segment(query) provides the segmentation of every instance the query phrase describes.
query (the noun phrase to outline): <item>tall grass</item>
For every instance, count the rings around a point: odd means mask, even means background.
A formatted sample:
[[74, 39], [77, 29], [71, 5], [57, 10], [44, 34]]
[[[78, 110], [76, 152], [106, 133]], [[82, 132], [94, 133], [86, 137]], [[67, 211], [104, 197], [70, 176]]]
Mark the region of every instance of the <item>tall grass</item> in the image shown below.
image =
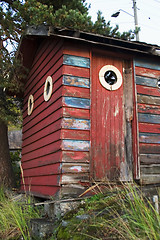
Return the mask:
[[24, 240], [29, 240], [30, 238], [29, 227], [29, 221], [31, 218], [35, 218], [39, 217], [39, 213], [37, 209], [36, 209], [31, 205], [30, 204], [30, 197], [25, 197], [25, 201], [21, 202], [13, 201], [13, 199], [6, 198], [3, 188], [0, 188], [0, 239], [20, 239], [20, 236], [22, 236]]
[[[59, 230], [57, 235], [57, 239], [63, 239], [67, 240], [71, 239], [78, 240], [87, 239], [85, 240], [94, 239], [100, 240], [104, 239], [143, 240], [160, 240], [160, 216], [155, 209], [153, 205], [151, 200], [147, 199], [142, 193], [140, 189], [136, 185], [126, 184], [119, 187], [109, 187], [103, 195], [102, 193], [94, 196], [90, 199], [86, 201], [85, 205], [81, 206], [78, 211], [73, 214], [72, 218], [68, 218], [66, 217], [65, 221], [68, 221], [68, 225], [65, 227], [62, 226]], [[77, 219], [77, 215], [84, 215], [83, 214], [88, 215], [88, 218], [80, 221]]]
[[127, 240], [137, 240], [142, 239], [159, 240], [160, 238], [160, 216], [157, 212], [153, 205], [152, 201], [146, 198], [142, 193], [136, 186], [132, 186], [129, 184], [125, 185], [125, 186], [123, 191], [118, 190], [119, 207], [122, 209], [120, 213], [112, 209], [115, 218], [111, 223], [110, 227], [114, 226], [116, 230], [118, 235], [122, 238]]

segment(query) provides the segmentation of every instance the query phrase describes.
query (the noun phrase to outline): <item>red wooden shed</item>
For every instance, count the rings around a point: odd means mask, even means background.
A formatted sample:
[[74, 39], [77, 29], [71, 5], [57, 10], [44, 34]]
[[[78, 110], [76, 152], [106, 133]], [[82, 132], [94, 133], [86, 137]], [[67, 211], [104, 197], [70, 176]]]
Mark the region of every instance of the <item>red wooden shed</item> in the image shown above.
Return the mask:
[[93, 182], [106, 181], [129, 181], [136, 180], [141, 184], [160, 184], [160, 47], [138, 42], [124, 41], [119, 39], [81, 32], [43, 27], [29, 27], [20, 45], [20, 50], [24, 66], [30, 70], [25, 83], [23, 121], [22, 165], [23, 171], [22, 189], [39, 196], [55, 196], [59, 197], [76, 196], [83, 192]]

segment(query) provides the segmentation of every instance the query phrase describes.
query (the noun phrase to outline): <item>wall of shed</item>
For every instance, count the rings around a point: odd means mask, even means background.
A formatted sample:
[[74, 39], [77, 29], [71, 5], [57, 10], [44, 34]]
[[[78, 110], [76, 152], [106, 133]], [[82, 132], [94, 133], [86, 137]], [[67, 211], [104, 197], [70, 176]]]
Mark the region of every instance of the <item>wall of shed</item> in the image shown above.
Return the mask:
[[136, 86], [137, 94], [137, 105], [138, 119], [139, 141], [139, 150], [140, 172], [140, 180], [142, 184], [151, 184], [160, 183], [160, 90], [158, 87], [158, 80], [160, 76], [160, 65], [158, 61], [152, 60], [148, 61], [143, 59], [137, 59], [135, 62]]
[[64, 65], [63, 70], [63, 85], [62, 89], [63, 101], [63, 108], [62, 131], [62, 174], [60, 182], [61, 184], [61, 197], [72, 196], [76, 196], [84, 192], [89, 183], [89, 179], [90, 143], [90, 58], [89, 47], [85, 47], [85, 45], [77, 45], [76, 41], [71, 42], [66, 41], [64, 47], [64, 56], [63, 61]]
[[[60, 182], [61, 166], [60, 164], [62, 155], [61, 148], [61, 119], [63, 114], [62, 105], [62, 84], [63, 76], [62, 78], [63, 55], [63, 42], [55, 39], [51, 39], [42, 41], [37, 50], [25, 87], [23, 119], [23, 134], [22, 157], [23, 178], [22, 183], [22, 189], [37, 195], [53, 195], [57, 193], [60, 187]], [[45, 102], [43, 95], [45, 82], [48, 75], [52, 77], [54, 83], [52, 96], [49, 101]], [[34, 108], [32, 114], [28, 117], [27, 110], [27, 106], [28, 98], [31, 93], [34, 97]]]

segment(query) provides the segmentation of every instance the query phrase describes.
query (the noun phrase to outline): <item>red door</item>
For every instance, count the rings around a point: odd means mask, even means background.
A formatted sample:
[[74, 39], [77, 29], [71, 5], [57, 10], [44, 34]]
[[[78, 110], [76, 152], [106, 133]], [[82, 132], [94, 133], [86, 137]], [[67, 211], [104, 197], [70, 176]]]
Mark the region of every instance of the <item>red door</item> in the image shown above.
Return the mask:
[[[92, 72], [91, 95], [91, 160], [91, 167], [94, 179], [97, 180], [122, 180], [126, 178], [127, 174], [126, 149], [125, 150], [126, 132], [126, 128], [124, 108], [124, 88], [123, 77], [122, 78], [115, 91], [114, 86], [119, 81], [116, 77], [115, 68], [119, 73], [119, 75], [123, 76], [123, 66], [123, 62], [121, 59], [105, 56], [98, 54], [93, 54], [92, 59]], [[105, 85], [103, 86], [101, 80], [100, 80], [103, 76], [99, 77], [99, 74], [104, 75], [104, 81], [103, 82], [107, 81], [107, 86], [112, 87], [107, 89]]]

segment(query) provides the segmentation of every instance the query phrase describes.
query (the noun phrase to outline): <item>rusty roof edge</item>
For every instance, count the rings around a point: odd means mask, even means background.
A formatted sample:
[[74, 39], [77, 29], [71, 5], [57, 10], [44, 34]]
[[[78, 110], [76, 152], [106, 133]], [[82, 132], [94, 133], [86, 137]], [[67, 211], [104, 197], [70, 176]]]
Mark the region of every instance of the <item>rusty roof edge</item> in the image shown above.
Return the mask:
[[97, 44], [103, 46], [110, 46], [135, 52], [157, 56], [160, 56], [160, 46], [140, 42], [136, 42], [125, 40], [120, 39], [108, 36], [105, 36], [97, 34], [80, 31], [75, 30], [66, 28], [60, 29], [61, 28], [56, 28], [52, 26], [47, 26], [44, 25], [40, 26], [31, 26], [26, 29], [26, 31], [25, 35], [34, 36], [42, 36], [40, 37], [47, 36], [56, 36], [65, 38], [78, 40], [91, 43], [93, 44]]

